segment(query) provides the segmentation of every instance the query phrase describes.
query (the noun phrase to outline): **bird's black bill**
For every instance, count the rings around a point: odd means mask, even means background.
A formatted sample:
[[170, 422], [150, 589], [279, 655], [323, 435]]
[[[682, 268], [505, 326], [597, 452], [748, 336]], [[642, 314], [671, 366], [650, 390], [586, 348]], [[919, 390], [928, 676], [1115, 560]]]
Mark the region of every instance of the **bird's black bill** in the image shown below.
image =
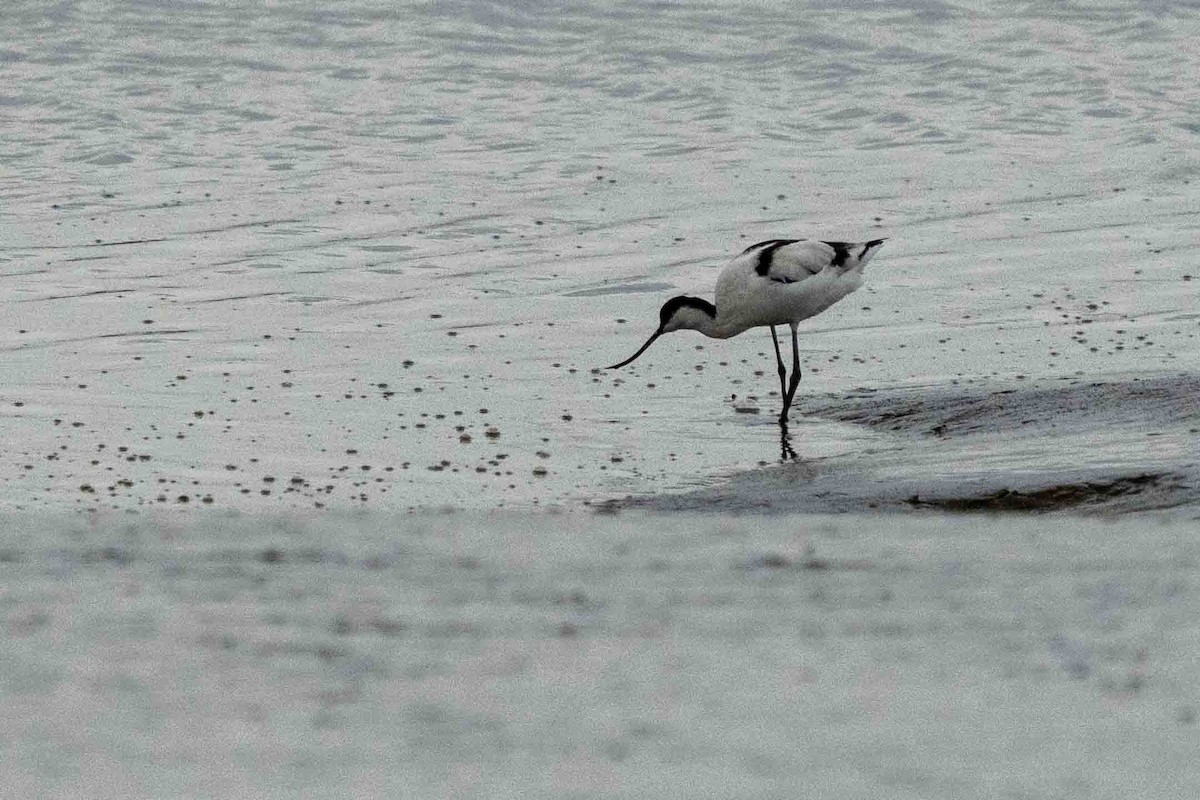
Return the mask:
[[623, 367], [637, 359], [663, 332], [660, 328], [650, 338], [633, 356], [626, 360], [614, 365], [603, 368], [605, 369], [617, 369]]

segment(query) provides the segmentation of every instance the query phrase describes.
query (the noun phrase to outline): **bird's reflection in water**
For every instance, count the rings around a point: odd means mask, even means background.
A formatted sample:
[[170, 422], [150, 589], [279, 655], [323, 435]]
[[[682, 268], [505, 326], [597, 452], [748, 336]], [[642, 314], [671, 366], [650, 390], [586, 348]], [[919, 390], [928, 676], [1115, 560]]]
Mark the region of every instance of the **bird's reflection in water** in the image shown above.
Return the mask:
[[787, 423], [781, 420], [779, 424], [780, 430], [780, 459], [782, 463], [791, 460], [798, 460], [798, 457], [791, 443], [791, 436], [789, 432]]

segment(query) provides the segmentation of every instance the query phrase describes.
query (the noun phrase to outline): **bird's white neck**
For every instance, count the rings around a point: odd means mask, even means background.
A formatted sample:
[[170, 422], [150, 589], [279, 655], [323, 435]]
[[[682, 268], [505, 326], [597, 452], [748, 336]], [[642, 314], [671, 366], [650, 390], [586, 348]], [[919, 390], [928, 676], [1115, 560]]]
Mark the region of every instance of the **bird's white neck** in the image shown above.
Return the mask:
[[743, 331], [744, 327], [731, 325], [728, 317], [723, 318], [719, 311], [714, 316], [699, 308], [688, 307], [679, 310], [672, 319], [672, 325], [670, 330], [690, 329], [695, 330], [710, 338], [725, 339]]

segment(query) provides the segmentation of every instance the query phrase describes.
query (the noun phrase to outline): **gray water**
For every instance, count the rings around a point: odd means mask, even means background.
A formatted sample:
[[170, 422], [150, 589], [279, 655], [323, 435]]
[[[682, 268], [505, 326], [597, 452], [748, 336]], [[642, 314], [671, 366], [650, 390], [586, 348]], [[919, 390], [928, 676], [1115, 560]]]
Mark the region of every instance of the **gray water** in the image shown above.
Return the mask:
[[[0, 387], [12, 451], [0, 474], [9, 507], [130, 507], [201, 502], [232, 508], [574, 506], [583, 501], [694, 488], [780, 459], [770, 354], [761, 330], [724, 343], [674, 336], [624, 373], [594, 372], [633, 351], [671, 293], [710, 293], [716, 269], [748, 242], [779, 235], [850, 239], [891, 236], [859, 293], [805, 325], [803, 397], [997, 380], [1003, 388], [1100, 376], [1179, 375], [1195, 371], [1196, 151], [1200, 105], [1196, 6], [1187, 4], [1009, 4], [981, 10], [969, 4], [584, 4], [157, 4], [16, 3], [3, 13], [4, 213], [0, 218], [4, 314]], [[855, 452], [864, 433], [802, 414], [802, 461]], [[1079, 347], [1085, 317], [1104, 348]]]
[[[798, 797], [1185, 797], [1195, 781], [1197, 558], [1200, 211], [1200, 6], [1194, 3], [585, 4], [175, 3], [8, 2], [0, 12], [0, 786], [22, 796]], [[771, 344], [764, 330], [717, 342], [681, 332], [618, 373], [597, 370], [634, 352], [671, 294], [709, 294], [722, 263], [751, 242], [775, 237], [862, 240], [887, 236], [861, 290], [801, 327], [804, 380], [783, 439]]]
[[1003, 156], [1104, 146], [1195, 147], [1196, 85], [1195, 3], [1009, 4], [988, 11], [956, 3], [836, 4], [487, 4], [470, 2], [415, 4], [232, 4], [116, 3], [14, 3], [4, 17], [10, 180], [71, 198], [90, 188], [134, 189], [211, 180], [282, 194], [401, 184], [479, 200], [532, 191], [576, 195], [569, 177], [591, 171], [598, 160], [657, 168], [660, 179], [693, 172], [723, 174], [737, 166], [765, 174], [804, 170], [820, 156], [834, 175], [861, 161], [856, 151], [904, 147], [951, 156], [973, 150]]

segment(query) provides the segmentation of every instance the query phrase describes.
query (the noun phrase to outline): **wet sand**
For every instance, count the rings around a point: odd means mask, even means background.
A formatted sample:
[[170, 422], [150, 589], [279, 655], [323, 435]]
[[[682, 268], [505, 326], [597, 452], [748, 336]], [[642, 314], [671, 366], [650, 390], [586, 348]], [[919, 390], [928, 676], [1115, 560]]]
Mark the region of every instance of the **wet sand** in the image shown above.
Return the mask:
[[798, 787], [819, 787], [823, 796], [1185, 796], [1200, 778], [1194, 758], [1200, 702], [1196, 525], [1121, 519], [1107, 523], [1070, 518], [783, 516], [504, 514], [385, 518], [379, 514], [298, 518], [235, 517], [213, 513], [4, 518], [0, 530], [5, 610], [0, 665], [7, 712], [0, 716], [4, 783], [14, 795], [207, 796], [649, 797], [793, 797]]

